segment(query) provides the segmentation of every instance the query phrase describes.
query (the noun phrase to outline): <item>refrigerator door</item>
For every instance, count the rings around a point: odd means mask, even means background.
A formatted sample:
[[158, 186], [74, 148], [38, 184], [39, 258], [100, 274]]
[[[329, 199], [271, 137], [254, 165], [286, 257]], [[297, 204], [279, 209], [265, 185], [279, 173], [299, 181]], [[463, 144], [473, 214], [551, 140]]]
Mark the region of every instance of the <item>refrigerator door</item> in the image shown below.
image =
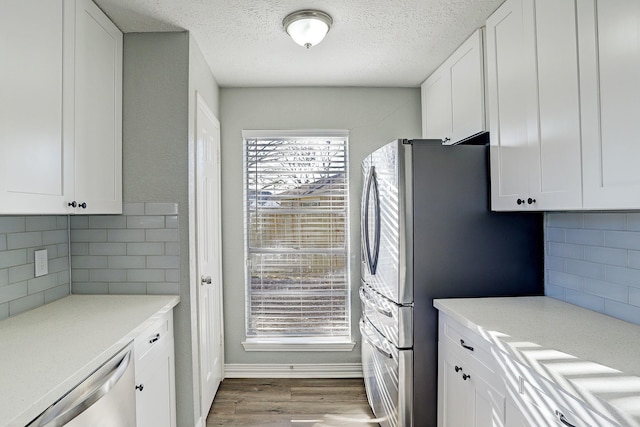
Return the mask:
[[411, 248], [407, 241], [407, 237], [411, 223], [404, 218], [410, 211], [410, 179], [406, 180], [405, 177], [410, 177], [410, 171], [405, 169], [405, 165], [411, 165], [405, 158], [410, 156], [411, 146], [403, 144], [400, 139], [386, 145], [372, 153], [363, 163], [363, 177], [364, 183], [362, 205], [362, 279], [376, 291], [397, 304], [411, 304], [413, 300], [413, 288], [407, 273], [407, 261]]
[[394, 303], [376, 292], [368, 286], [363, 283], [359, 291], [363, 315], [381, 334], [395, 346], [399, 348], [411, 348], [413, 345], [413, 308], [410, 306], [402, 306]]
[[382, 337], [365, 319], [360, 319], [360, 331], [363, 338], [362, 347], [362, 362], [365, 386], [369, 403], [377, 419], [381, 419], [379, 423], [383, 427], [413, 427], [412, 411], [413, 385], [412, 366], [413, 350], [398, 350]]

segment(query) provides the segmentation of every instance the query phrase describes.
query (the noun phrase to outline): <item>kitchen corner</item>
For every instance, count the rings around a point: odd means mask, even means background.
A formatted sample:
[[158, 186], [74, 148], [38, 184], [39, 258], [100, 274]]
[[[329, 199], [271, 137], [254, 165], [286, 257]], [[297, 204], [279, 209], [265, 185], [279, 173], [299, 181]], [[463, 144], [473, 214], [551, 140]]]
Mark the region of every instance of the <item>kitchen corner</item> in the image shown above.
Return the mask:
[[179, 296], [121, 295], [72, 295], [0, 322], [0, 365], [4, 367], [0, 374], [0, 388], [12, 391], [5, 394], [0, 403], [1, 427], [23, 427], [54, 403], [119, 351], [164, 317], [170, 316], [174, 308], [179, 302]]

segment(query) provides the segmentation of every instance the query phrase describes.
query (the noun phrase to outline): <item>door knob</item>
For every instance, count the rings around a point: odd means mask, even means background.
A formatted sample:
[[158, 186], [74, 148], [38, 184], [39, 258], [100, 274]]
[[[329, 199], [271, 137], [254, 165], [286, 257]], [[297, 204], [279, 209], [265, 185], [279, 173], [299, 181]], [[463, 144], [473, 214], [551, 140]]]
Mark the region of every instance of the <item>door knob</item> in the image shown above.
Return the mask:
[[210, 284], [212, 283], [212, 279], [211, 276], [201, 276], [201, 285]]

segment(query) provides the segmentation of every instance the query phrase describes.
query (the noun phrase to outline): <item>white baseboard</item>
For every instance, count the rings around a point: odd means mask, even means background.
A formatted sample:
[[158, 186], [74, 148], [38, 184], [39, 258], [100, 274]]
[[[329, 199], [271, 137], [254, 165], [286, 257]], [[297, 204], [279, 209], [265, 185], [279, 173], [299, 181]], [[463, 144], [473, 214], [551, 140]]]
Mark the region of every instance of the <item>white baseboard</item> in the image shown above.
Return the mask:
[[225, 378], [363, 378], [362, 363], [340, 363], [338, 364], [225, 364]]

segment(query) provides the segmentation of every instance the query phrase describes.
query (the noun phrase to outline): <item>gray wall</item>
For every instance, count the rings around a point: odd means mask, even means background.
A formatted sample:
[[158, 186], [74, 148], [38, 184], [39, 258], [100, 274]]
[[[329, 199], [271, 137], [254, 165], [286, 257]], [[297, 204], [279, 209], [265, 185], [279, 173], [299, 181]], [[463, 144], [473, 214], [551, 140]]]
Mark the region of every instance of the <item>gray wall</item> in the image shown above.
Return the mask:
[[[305, 363], [360, 363], [359, 333], [357, 325], [360, 307], [357, 295], [360, 280], [359, 253], [359, 220], [361, 177], [360, 163], [369, 152], [396, 138], [415, 138], [421, 135], [420, 108], [420, 90], [416, 88], [222, 88], [220, 97], [222, 132], [222, 190], [223, 260], [225, 327], [225, 362], [230, 364], [257, 363]], [[346, 129], [350, 131], [349, 150], [350, 184], [351, 306], [353, 338], [359, 343], [352, 352], [245, 352], [241, 344], [245, 337], [245, 284], [244, 280], [242, 139], [241, 132], [249, 129]]]
[[640, 212], [572, 212], [568, 213], [545, 213], [545, 294], [552, 297], [640, 325]]
[[[66, 216], [0, 216], [0, 319], [15, 315], [27, 311], [68, 295], [69, 291], [68, 225]], [[35, 278], [34, 251], [39, 249], [47, 249], [49, 274]]]
[[176, 367], [177, 422], [179, 426], [193, 426], [200, 416], [195, 291], [194, 285], [190, 281], [189, 219], [191, 214], [189, 203], [190, 187], [190, 163], [192, 159], [193, 109], [196, 90], [208, 101], [214, 112], [218, 112], [218, 87], [198, 48], [188, 33], [144, 33], [124, 35], [123, 115], [123, 181], [124, 203], [177, 203], [179, 215], [177, 221], [179, 249], [179, 293], [181, 301], [175, 310], [174, 326], [175, 330]]

